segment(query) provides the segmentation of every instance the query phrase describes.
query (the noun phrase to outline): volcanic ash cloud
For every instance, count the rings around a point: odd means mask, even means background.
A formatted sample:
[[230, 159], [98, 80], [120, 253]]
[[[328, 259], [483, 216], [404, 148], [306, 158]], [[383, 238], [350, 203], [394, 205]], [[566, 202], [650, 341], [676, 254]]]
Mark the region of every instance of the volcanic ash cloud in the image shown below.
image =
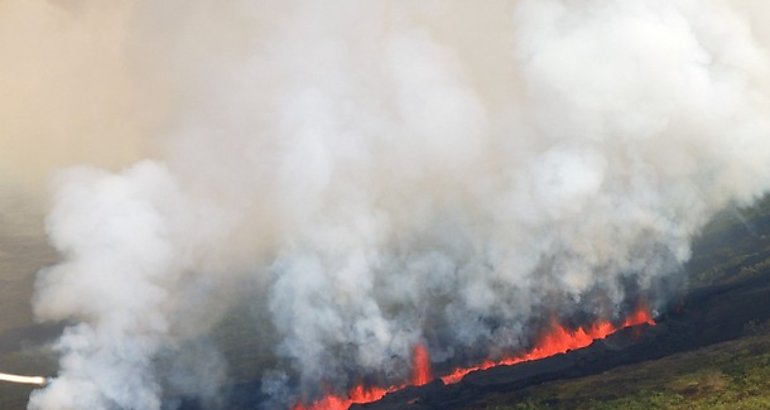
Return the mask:
[[[40, 319], [72, 322], [55, 346], [61, 356], [60, 373], [47, 387], [32, 394], [30, 409], [159, 408], [169, 381], [159, 357], [183, 356], [187, 341], [205, 336], [232, 304], [247, 303], [265, 321], [253, 345], [268, 347], [275, 357], [256, 376], [276, 402], [316, 398], [324, 388], [342, 389], [364, 378], [393, 385], [408, 380], [414, 346], [424, 344], [438, 363], [485, 358], [527, 346], [543, 321], [553, 317], [619, 319], [640, 297], [659, 307], [690, 254], [690, 240], [717, 211], [731, 204], [748, 205], [770, 185], [769, 38], [755, 20], [768, 6], [728, 1], [495, 1], [482, 11], [460, 2], [421, 3], [340, 1], [210, 4], [202, 0], [187, 9], [140, 1], [133, 7], [126, 37], [133, 40], [125, 55], [150, 79], [166, 78], [166, 86], [154, 91], [173, 103], [158, 155], [114, 173], [83, 166], [58, 173], [47, 230], [63, 262], [40, 273], [34, 307]], [[199, 387], [223, 383], [223, 364], [214, 360], [202, 380], [185, 382]]]

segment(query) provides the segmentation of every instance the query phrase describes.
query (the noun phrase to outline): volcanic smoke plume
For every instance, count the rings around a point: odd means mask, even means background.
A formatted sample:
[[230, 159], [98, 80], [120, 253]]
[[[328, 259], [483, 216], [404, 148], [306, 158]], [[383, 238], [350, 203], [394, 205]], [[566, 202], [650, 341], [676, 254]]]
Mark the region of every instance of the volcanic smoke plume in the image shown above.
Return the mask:
[[[73, 37], [71, 48], [118, 50], [120, 88], [99, 95], [125, 129], [151, 132], [145, 159], [116, 172], [84, 164], [57, 172], [47, 225], [51, 243], [61, 252], [61, 263], [40, 272], [34, 304], [40, 320], [65, 320], [69, 325], [55, 346], [61, 357], [59, 375], [31, 396], [29, 409], [159, 409], [171, 391], [199, 393], [211, 408], [220, 403], [217, 388], [227, 379], [224, 361], [207, 340], [217, 322], [236, 305], [247, 305], [261, 333], [250, 343], [273, 354], [257, 372], [271, 408], [285, 408], [359, 385], [397, 386], [413, 378], [413, 356], [422, 349], [435, 373], [527, 350], [550, 323], [619, 323], [643, 301], [655, 312], [678, 283], [695, 234], [720, 208], [750, 204], [770, 187], [770, 32], [766, 23], [770, 7], [763, 1], [610, 0], [428, 1], [134, 1], [116, 7], [94, 0], [35, 5], [23, 0], [0, 4], [0, 15], [53, 24]], [[102, 18], [114, 22], [108, 46], [81, 38], [102, 39]], [[79, 113], [74, 95], [66, 118], [93, 115], [93, 111]], [[66, 79], [88, 90], [89, 75]], [[85, 57], [78, 64], [101, 72]], [[16, 51], [26, 39], [10, 37]], [[62, 34], [41, 28], [40, 36]]]

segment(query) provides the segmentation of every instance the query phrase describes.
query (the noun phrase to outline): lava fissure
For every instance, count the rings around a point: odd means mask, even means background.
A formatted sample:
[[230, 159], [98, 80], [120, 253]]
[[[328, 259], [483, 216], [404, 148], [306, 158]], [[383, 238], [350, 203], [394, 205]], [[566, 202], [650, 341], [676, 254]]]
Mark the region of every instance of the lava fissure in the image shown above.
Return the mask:
[[[469, 373], [498, 366], [511, 365], [542, 359], [589, 346], [594, 341], [603, 339], [619, 330], [644, 324], [652, 326], [655, 322], [647, 308], [640, 308], [632, 313], [618, 326], [609, 321], [601, 320], [587, 327], [579, 327], [575, 329], [568, 329], [556, 321], [552, 322], [550, 329], [542, 336], [532, 349], [523, 354], [509, 356], [498, 360], [487, 360], [475, 366], [457, 368], [446, 375], [439, 377], [445, 385], [459, 382]], [[408, 383], [384, 388], [375, 386], [367, 387], [360, 384], [352, 388], [346, 396], [329, 394], [309, 405], [297, 403], [292, 410], [347, 410], [351, 405], [370, 403], [381, 399], [387, 394], [412, 386], [421, 386], [427, 384], [434, 379], [431, 368], [429, 353], [425, 345], [419, 344], [414, 348], [412, 377]]]

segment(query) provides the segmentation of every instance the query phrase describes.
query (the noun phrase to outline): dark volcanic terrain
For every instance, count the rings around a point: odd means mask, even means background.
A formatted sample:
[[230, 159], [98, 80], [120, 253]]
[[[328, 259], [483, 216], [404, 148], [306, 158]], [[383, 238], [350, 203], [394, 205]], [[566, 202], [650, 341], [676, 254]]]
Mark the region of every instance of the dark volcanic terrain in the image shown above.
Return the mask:
[[[388, 395], [380, 401], [364, 405], [354, 405], [352, 409], [383, 410], [413, 410], [537, 408], [573, 408], [575, 403], [561, 407], [557, 399], [542, 398], [533, 406], [516, 407], [518, 403], [525, 403], [537, 388], [558, 381], [577, 380], [627, 366], [678, 355], [721, 343], [767, 332], [770, 318], [770, 234], [770, 204], [770, 200], [765, 200], [756, 207], [746, 210], [728, 210], [714, 220], [695, 244], [692, 261], [685, 267], [687, 284], [671, 293], [676, 294], [663, 314], [656, 318], [657, 326], [644, 326], [622, 330], [585, 348], [545, 359], [512, 366], [503, 366], [471, 373], [457, 384], [444, 385], [439, 379], [423, 387], [411, 387]], [[229, 409], [257, 409], [264, 398], [259, 392], [259, 381], [234, 384], [229, 387]], [[189, 409], [202, 408], [189, 401], [183, 407]], [[708, 351], [703, 362], [708, 363]]]
[[510, 366], [500, 366], [484, 371], [473, 372], [457, 384], [443, 385], [439, 380], [422, 387], [409, 389], [391, 394], [379, 402], [366, 405], [353, 406], [354, 409], [385, 410], [410, 409], [418, 410], [465, 409], [491, 394], [504, 392], [508, 393], [555, 380], [574, 378], [600, 373], [624, 365], [655, 359], [741, 337], [751, 332], [752, 328], [770, 320], [770, 272], [765, 272], [730, 283], [709, 287], [690, 294], [668, 314], [660, 318], [656, 326], [624, 329], [585, 348], [541, 360]]
[[[355, 405], [352, 409], [387, 410], [405, 409], [424, 410], [495, 408], [501, 403], [514, 404], [530, 395], [523, 390], [552, 381], [578, 378], [601, 373], [622, 366], [665, 357], [744, 337], [768, 332], [770, 315], [770, 201], [765, 200], [759, 206], [740, 213], [736, 210], [725, 212], [710, 225], [694, 246], [694, 256], [686, 268], [689, 285], [679, 298], [674, 298], [664, 314], [656, 319], [658, 325], [622, 330], [585, 348], [537, 361], [473, 372], [457, 384], [445, 385], [438, 380], [426, 386], [411, 388], [391, 394], [378, 402], [365, 405]], [[483, 405], [487, 396], [506, 395], [492, 406]], [[533, 407], [559, 407], [557, 402], [550, 403], [546, 400]]]
[[[573, 400], [580, 400], [583, 408], [618, 408], [593, 405], [594, 401], [632, 387], [637, 383], [634, 375], [657, 365], [668, 369], [680, 367], [687, 377], [700, 374], [700, 367], [720, 361], [733, 362], [735, 355], [753, 363], [770, 353], [770, 336], [761, 339], [770, 329], [767, 324], [770, 317], [770, 199], [749, 210], [725, 212], [710, 225], [695, 245], [692, 260], [685, 268], [689, 283], [679, 291], [663, 314], [656, 318], [657, 325], [622, 330], [585, 348], [542, 360], [470, 373], [458, 384], [444, 386], [440, 381], [394, 393], [375, 403], [353, 406], [354, 409], [426, 409], [483, 409], [578, 408]], [[30, 367], [11, 370], [32, 371], [31, 367], [46, 368], [49, 358], [37, 356], [36, 349], [30, 349], [30, 335], [45, 334], [44, 338], [53, 337], [57, 326], [34, 326], [10, 329], [0, 333], [0, 344], [9, 365], [12, 361], [24, 362]], [[234, 333], [217, 341], [229, 362], [242, 374], [258, 375], [262, 357], [255, 354], [246, 336]], [[224, 409], [260, 409], [265, 400], [258, 377], [231, 384], [224, 389]], [[29, 387], [4, 385], [0, 397], [3, 409], [23, 408]], [[165, 408], [206, 409], [208, 405], [178, 397], [168, 399]], [[726, 371], [718, 369], [707, 374], [708, 386], [729, 384]], [[658, 370], [645, 385], [653, 391], [659, 390], [663, 381]], [[563, 391], [580, 390], [579, 398], [564, 398]], [[686, 366], [675, 359], [682, 356], [689, 357]], [[594, 379], [589, 390], [572, 386], [587, 384]], [[750, 397], [750, 393], [741, 390], [736, 393], [739, 397]], [[754, 336], [759, 335], [758, 342], [744, 342]], [[599, 393], [601, 385], [612, 392]], [[638, 408], [657, 407], [648, 403]], [[677, 397], [690, 400], [676, 391]], [[694, 388], [697, 394], [706, 394]]]

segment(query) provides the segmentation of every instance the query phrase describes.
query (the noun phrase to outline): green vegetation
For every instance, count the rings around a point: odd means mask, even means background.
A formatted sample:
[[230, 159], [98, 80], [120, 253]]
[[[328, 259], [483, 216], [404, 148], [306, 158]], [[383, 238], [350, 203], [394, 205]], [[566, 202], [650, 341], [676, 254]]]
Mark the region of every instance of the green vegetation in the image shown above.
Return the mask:
[[744, 279], [748, 275], [754, 274], [770, 267], [770, 195], [757, 203], [754, 207], [740, 209], [730, 208], [720, 213], [704, 229], [695, 242], [693, 256], [687, 267], [691, 288]]
[[[485, 397], [482, 401], [465, 408], [475, 410], [594, 409], [598, 410], [613, 409], [770, 409], [770, 335], [754, 336], [631, 366], [617, 368], [602, 374], [577, 379], [554, 382], [507, 394], [498, 394]], [[762, 325], [750, 330], [767, 329], [768, 325]]]

